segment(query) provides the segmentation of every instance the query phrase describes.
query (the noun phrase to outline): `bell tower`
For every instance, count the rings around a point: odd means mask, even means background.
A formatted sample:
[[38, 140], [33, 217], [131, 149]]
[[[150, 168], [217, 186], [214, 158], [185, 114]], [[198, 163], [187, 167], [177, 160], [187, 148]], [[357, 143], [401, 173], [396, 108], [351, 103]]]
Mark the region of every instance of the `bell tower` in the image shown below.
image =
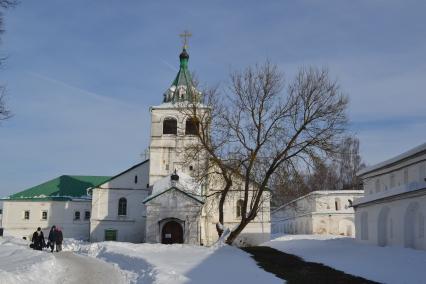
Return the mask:
[[151, 133], [149, 150], [150, 168], [149, 184], [151, 185], [159, 179], [172, 173], [176, 170], [179, 172], [184, 172], [190, 175], [199, 167], [200, 159], [194, 159], [188, 162], [185, 157], [185, 147], [191, 143], [197, 143], [198, 139], [194, 131], [198, 131], [198, 125], [194, 125], [193, 119], [188, 119], [188, 112], [183, 111], [186, 108], [197, 106], [202, 112], [205, 108], [202, 104], [202, 94], [195, 87], [188, 68], [189, 55], [187, 51], [187, 39], [190, 34], [186, 32], [180, 36], [184, 36], [184, 45], [182, 51], [179, 56], [180, 63], [180, 67], [178, 72], [170, 87], [164, 92], [162, 104], [150, 107], [151, 117]]

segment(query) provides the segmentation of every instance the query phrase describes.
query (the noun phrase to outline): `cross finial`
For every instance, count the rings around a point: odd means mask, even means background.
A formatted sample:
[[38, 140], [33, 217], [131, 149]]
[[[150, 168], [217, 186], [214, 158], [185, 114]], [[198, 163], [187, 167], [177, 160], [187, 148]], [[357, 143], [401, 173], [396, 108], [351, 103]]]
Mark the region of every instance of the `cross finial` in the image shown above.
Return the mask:
[[189, 31], [185, 30], [184, 31], [184, 32], [179, 35], [182, 39], [183, 37], [183, 47], [185, 50], [188, 46], [188, 41], [189, 37], [193, 36], [192, 35]]

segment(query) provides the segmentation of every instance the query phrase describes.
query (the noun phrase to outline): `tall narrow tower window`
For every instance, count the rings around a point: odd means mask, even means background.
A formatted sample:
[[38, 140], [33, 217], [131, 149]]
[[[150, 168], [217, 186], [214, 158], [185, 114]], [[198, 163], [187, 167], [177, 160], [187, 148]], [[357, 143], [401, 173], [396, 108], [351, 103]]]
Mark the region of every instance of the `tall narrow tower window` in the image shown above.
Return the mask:
[[199, 124], [198, 120], [191, 118], [190, 118], [186, 120], [185, 130], [185, 134], [188, 135], [197, 135], [199, 130]]
[[177, 133], [177, 120], [173, 118], [166, 118], [163, 123], [163, 134], [172, 134], [176, 135]]

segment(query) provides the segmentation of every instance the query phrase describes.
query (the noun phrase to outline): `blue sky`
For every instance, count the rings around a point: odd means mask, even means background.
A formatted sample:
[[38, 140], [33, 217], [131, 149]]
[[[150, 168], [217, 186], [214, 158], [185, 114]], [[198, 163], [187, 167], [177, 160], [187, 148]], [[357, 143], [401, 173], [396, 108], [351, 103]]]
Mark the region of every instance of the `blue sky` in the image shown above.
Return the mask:
[[362, 157], [369, 164], [374, 164], [426, 141], [426, 93], [423, 86], [426, 76], [426, 2], [419, 1], [140, 1], [27, 0], [5, 14], [6, 28], [0, 47], [0, 55], [9, 57], [0, 73], [0, 82], [6, 84], [8, 89], [8, 104], [16, 116], [0, 125], [0, 196], [4, 196], [64, 174], [113, 175], [141, 160], [141, 153], [148, 147], [149, 129], [149, 106], [159, 104], [164, 91], [171, 83], [177, 71], [181, 41], [177, 35], [188, 28], [194, 35], [190, 40], [190, 67], [206, 85], [225, 84], [230, 72], [268, 59], [277, 65], [290, 79], [301, 65], [327, 66], [332, 76], [338, 79], [342, 88], [350, 98], [351, 130], [360, 137]]

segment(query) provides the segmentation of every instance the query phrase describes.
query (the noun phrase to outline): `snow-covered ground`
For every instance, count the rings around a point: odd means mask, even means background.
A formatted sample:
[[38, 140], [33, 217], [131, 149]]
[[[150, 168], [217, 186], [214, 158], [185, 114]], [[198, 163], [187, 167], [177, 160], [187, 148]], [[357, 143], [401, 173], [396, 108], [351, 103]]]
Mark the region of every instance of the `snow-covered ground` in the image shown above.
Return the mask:
[[128, 282], [133, 283], [227, 283], [283, 283], [282, 279], [277, 278], [258, 267], [253, 259], [246, 253], [236, 248], [225, 245], [212, 247], [206, 247], [185, 245], [137, 244], [118, 242], [85, 243], [71, 240], [67, 240], [64, 249], [98, 258], [115, 265], [127, 275]]
[[28, 242], [23, 240], [8, 238], [0, 238], [0, 284], [13, 283], [57, 283], [58, 277], [64, 269], [56, 261], [53, 255], [45, 252], [35, 251], [28, 247]]
[[349, 274], [360, 276], [378, 282], [391, 284], [394, 283], [426, 283], [426, 251], [392, 247], [380, 247], [376, 246], [359, 244], [354, 239], [335, 236], [317, 235], [285, 235], [274, 239], [264, 244], [271, 247], [287, 253], [297, 255], [308, 261], [322, 263], [326, 265], [345, 272]]
[[0, 284], [21, 283], [27, 284], [38, 283], [104, 283], [126, 283], [125, 275], [119, 270], [112, 265], [93, 258], [79, 256], [68, 252], [54, 253], [53, 255], [49, 250], [41, 251], [30, 250], [28, 241], [12, 238], [4, 238], [0, 237]]
[[48, 251], [35, 251], [29, 248], [29, 242], [18, 239], [0, 237], [0, 284], [19, 283], [122, 283], [222, 283], [284, 283], [279, 279], [258, 267], [253, 259], [246, 253], [236, 248], [225, 245], [220, 245], [208, 248], [199, 246], [179, 245], [144, 244], [137, 244], [113, 242], [89, 243], [70, 239], [66, 239], [64, 243], [64, 252], [52, 254]]

